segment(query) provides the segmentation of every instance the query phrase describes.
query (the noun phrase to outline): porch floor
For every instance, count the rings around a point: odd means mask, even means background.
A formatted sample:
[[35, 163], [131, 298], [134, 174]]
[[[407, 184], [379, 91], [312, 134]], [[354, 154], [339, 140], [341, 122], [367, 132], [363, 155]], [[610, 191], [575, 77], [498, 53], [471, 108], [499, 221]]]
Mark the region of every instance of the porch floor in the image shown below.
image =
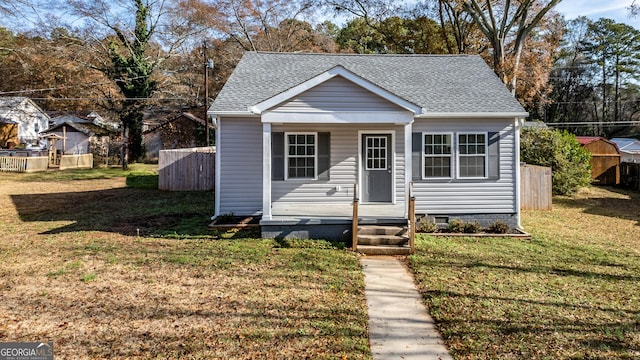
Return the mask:
[[[278, 224], [306, 224], [310, 225], [329, 224], [350, 224], [352, 220], [353, 210], [352, 204], [274, 204], [272, 207], [272, 215], [271, 219], [262, 219], [261, 225]], [[406, 208], [404, 204], [368, 203], [370, 204], [359, 204], [358, 213], [359, 222], [371, 224], [388, 222], [397, 223], [405, 221]]]

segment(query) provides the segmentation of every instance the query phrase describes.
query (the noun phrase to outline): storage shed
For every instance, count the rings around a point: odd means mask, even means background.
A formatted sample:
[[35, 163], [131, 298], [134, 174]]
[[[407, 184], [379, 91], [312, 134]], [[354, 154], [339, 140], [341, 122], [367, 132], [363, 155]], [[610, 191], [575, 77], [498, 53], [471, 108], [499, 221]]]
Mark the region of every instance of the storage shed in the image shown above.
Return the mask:
[[602, 137], [576, 137], [582, 146], [591, 152], [592, 156], [591, 162], [592, 172], [592, 179], [595, 184], [602, 185], [618, 185], [620, 182], [620, 152], [616, 144]]

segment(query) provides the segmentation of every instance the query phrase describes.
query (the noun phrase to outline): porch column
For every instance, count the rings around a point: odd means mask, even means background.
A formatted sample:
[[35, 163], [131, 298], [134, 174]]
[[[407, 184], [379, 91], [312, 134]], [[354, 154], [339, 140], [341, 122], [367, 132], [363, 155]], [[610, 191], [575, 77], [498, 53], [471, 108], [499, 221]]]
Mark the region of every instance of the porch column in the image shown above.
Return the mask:
[[266, 220], [270, 220], [272, 215], [271, 212], [271, 175], [272, 171], [271, 136], [271, 123], [263, 123], [263, 170], [262, 174], [263, 178], [263, 202], [262, 207], [263, 213], [262, 218]]
[[221, 142], [222, 140], [220, 135], [221, 133], [221, 121], [217, 120], [217, 125], [215, 131], [215, 143], [216, 147], [215, 158], [215, 177], [214, 206], [214, 214], [212, 219], [220, 215], [220, 200], [221, 178], [221, 157], [220, 152], [223, 147]]
[[521, 205], [521, 196], [520, 192], [521, 180], [520, 157], [520, 129], [521, 121], [525, 121], [522, 119], [516, 118], [514, 124], [515, 133], [514, 140], [514, 157], [515, 179], [514, 187], [515, 197], [515, 208], [517, 219], [517, 226], [520, 230], [523, 228], [521, 224], [521, 217], [520, 219], [521, 211], [520, 209]]
[[405, 207], [404, 205], [405, 217], [408, 218], [409, 216], [408, 212], [408, 208], [410, 193], [410, 183], [413, 177], [412, 170], [412, 143], [411, 145], [412, 137], [412, 122], [404, 125], [404, 143], [405, 177]]

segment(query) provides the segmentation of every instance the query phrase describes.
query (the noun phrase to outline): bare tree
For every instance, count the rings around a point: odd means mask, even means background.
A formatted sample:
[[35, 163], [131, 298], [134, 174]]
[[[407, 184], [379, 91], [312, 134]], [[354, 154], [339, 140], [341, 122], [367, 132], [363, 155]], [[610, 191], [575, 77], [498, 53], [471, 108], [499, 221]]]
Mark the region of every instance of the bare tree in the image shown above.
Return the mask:
[[[562, 0], [522, 0], [518, 1], [506, 0], [464, 0], [463, 9], [470, 14], [491, 45], [493, 52], [493, 66], [494, 70], [515, 95], [517, 80], [517, 75], [525, 39], [538, 25], [542, 19], [554, 6]], [[507, 51], [506, 47], [510, 39], [513, 39], [513, 51], [514, 61], [511, 69], [506, 68], [505, 56]], [[507, 76], [511, 73], [510, 82]]]

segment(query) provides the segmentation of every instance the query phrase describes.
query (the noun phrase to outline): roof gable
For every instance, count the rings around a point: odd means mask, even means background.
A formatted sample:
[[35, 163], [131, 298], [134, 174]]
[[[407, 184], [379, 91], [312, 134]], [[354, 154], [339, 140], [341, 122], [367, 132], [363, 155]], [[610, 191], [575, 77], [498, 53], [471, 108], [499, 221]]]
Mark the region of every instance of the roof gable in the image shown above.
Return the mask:
[[275, 53], [246, 52], [210, 108], [209, 113], [214, 115], [227, 114], [251, 115], [253, 110], [260, 112], [288, 98], [341, 73], [355, 83], [365, 85], [388, 97], [394, 96], [394, 102], [415, 105], [424, 116], [455, 116], [474, 115], [524, 117], [527, 113], [482, 58], [475, 55], [366, 55], [340, 54]]
[[605, 138], [601, 137], [595, 137], [579, 136], [575, 139], [583, 146], [588, 148], [593, 147], [591, 151], [597, 150], [602, 151], [607, 147], [613, 150], [619, 154], [619, 149], [616, 143]]
[[290, 100], [297, 96], [331, 80], [337, 77], [341, 77], [358, 86], [400, 107], [417, 114], [422, 113], [422, 109], [417, 105], [410, 102], [388, 91], [373, 83], [364, 79], [349, 71], [343, 67], [339, 65], [283, 92], [274, 96], [251, 107], [251, 113], [259, 114], [278, 105]]
[[37, 113], [40, 113], [44, 118], [49, 119], [49, 116], [34, 102], [30, 99], [26, 97], [0, 97], [0, 116], [7, 119], [12, 118], [11, 114], [15, 111], [23, 111], [26, 109], [30, 109]]

